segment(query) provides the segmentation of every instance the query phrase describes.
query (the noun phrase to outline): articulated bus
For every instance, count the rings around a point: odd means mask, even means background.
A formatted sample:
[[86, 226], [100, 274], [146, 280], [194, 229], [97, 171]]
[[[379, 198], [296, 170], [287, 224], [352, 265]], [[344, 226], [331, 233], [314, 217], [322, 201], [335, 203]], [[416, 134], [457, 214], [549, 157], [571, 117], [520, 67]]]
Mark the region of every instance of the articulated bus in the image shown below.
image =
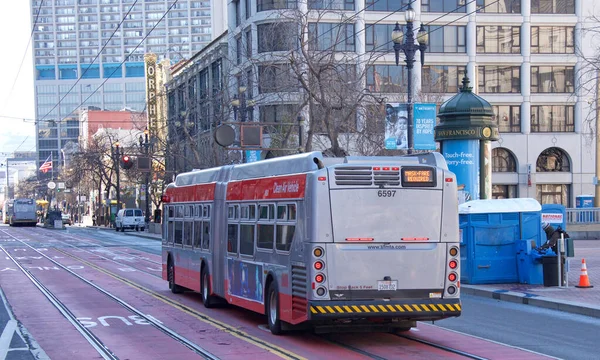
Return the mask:
[[13, 202], [13, 207], [12, 214], [10, 214], [9, 221], [10, 226], [23, 225], [36, 226], [37, 220], [36, 208], [36, 204], [34, 199], [14, 199]]
[[271, 333], [279, 334], [288, 329], [309, 327], [318, 332], [331, 332], [360, 328], [373, 331], [404, 331], [416, 326], [417, 320], [437, 320], [460, 315], [458, 200], [456, 178], [448, 169], [444, 159], [438, 152], [397, 157], [364, 157], [324, 158], [319, 151], [249, 163], [194, 171], [178, 175], [174, 183], [168, 185], [163, 196], [164, 208], [162, 254], [162, 276], [174, 294], [187, 289], [199, 292], [206, 307], [225, 302], [266, 315]]

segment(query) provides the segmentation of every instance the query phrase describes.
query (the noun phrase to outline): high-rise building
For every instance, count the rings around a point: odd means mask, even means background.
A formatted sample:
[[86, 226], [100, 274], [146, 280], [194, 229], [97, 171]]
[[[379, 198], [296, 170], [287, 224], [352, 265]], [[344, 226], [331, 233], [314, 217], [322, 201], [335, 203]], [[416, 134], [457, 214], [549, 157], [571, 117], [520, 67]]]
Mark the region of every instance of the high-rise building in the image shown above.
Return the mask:
[[167, 58], [176, 62], [183, 58], [188, 58], [210, 42], [214, 31], [222, 32], [223, 22], [218, 19], [214, 26], [211, 11], [211, 1], [219, 4], [219, 0], [146, 0], [32, 0], [31, 5], [34, 28], [33, 45], [36, 124], [37, 158], [40, 165], [52, 153], [54, 159], [60, 159], [61, 150], [69, 142], [77, 142], [79, 134], [79, 107], [92, 107], [115, 111], [125, 109], [142, 112], [145, 108], [144, 53], [156, 53], [159, 60]]
[[[417, 53], [412, 80], [415, 98], [439, 104], [457, 93], [466, 69], [475, 92], [492, 104], [501, 139], [493, 144], [493, 196], [498, 198], [521, 197], [537, 198], [541, 203], [558, 203], [574, 207], [576, 195], [594, 193], [594, 167], [596, 148], [594, 125], [597, 102], [595, 91], [596, 85], [586, 73], [586, 58], [598, 58], [593, 29], [599, 24], [591, 17], [600, 15], [596, 0], [342, 0], [277, 1], [245, 0], [229, 2], [229, 58], [233, 63], [229, 85], [232, 90], [243, 84], [247, 95], [256, 101], [253, 121], [276, 122], [302, 115], [307, 122], [320, 120], [317, 102], [310, 99], [316, 108], [304, 111], [296, 105], [310, 102], [290, 67], [303, 74], [302, 63], [289, 61], [290, 53], [300, 54], [299, 38], [306, 44], [307, 54], [313, 52], [326, 59], [325, 52], [337, 52], [336, 57], [364, 67], [364, 91], [388, 102], [406, 101], [407, 77], [403, 53], [398, 67], [395, 62], [392, 33], [396, 23], [406, 30], [405, 11], [410, 3], [414, 11], [414, 32], [423, 24], [429, 34], [423, 67]], [[385, 120], [385, 111], [379, 116], [365, 116], [356, 110], [351, 119], [355, 124], [347, 124], [356, 134], [371, 127], [376, 132]], [[319, 66], [312, 56], [311, 65]], [[351, 145], [347, 152], [355, 153]], [[298, 29], [305, 31], [299, 37]]]

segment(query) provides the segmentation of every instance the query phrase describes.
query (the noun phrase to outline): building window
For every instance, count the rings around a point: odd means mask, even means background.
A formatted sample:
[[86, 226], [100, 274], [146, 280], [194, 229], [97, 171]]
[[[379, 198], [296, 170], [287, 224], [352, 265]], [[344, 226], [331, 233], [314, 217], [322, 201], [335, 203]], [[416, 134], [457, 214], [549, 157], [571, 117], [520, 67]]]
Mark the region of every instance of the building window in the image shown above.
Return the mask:
[[412, 0], [365, 0], [365, 11], [393, 11], [397, 12], [407, 8], [407, 4], [412, 3]]
[[531, 132], [574, 132], [574, 106], [570, 105], [533, 105], [531, 108]]
[[477, 26], [477, 53], [505, 53], [520, 54], [520, 27], [516, 26]]
[[326, 10], [354, 10], [355, 3], [354, 5], [355, 0], [308, 0], [308, 9], [312, 9], [319, 10], [321, 9]]
[[239, 65], [242, 63], [242, 40], [241, 36], [239, 36], [235, 38], [236, 42], [236, 64]]
[[250, 18], [251, 14], [251, 0], [245, 0], [245, 18], [248, 19]]
[[575, 0], [531, 0], [531, 14], [575, 14]]
[[405, 66], [387, 65], [376, 65], [367, 67], [367, 87], [371, 92], [386, 93], [396, 93], [405, 91], [407, 84], [407, 70]]
[[570, 196], [570, 184], [540, 184], [536, 186], [536, 198], [540, 204], [563, 204], [566, 208], [570, 206], [569, 202]]
[[[433, 26], [424, 26], [429, 35], [428, 46], [427, 52], [436, 53], [466, 53], [466, 26], [438, 25]], [[391, 33], [391, 30], [388, 35]]]
[[298, 91], [298, 81], [296, 77], [293, 73], [290, 64], [263, 64], [258, 67], [259, 75], [259, 93], [290, 92], [294, 92]]
[[570, 161], [568, 155], [561, 149], [556, 147], [552, 147], [544, 150], [538, 157], [536, 163], [536, 172], [570, 172]]
[[484, 13], [506, 13], [521, 14], [521, 0], [477, 0], [477, 12]]
[[284, 104], [282, 105], [264, 105], [259, 107], [260, 115], [260, 123], [269, 123], [263, 126], [263, 134], [271, 134], [282, 133], [280, 132], [287, 128], [276, 124], [277, 123], [286, 124], [290, 124], [294, 123], [297, 112], [297, 106], [290, 104]]
[[264, 52], [285, 51], [292, 50], [297, 41], [296, 42], [297, 36], [296, 25], [292, 23], [287, 23], [279, 22], [275, 23], [261, 24], [257, 26], [258, 42], [258, 52], [260, 53]]
[[297, 0], [257, 0], [257, 12], [272, 10], [283, 9], [293, 9], [297, 8]]
[[517, 191], [517, 185], [501, 185], [493, 184], [492, 187], [492, 198], [495, 199], [499, 199], [518, 198]]
[[574, 35], [575, 27], [561, 27], [559, 26], [541, 27], [531, 26], [531, 54], [544, 53], [560, 54], [565, 53], [574, 53]]
[[247, 59], [251, 59], [252, 57], [252, 32], [251, 28], [250, 28], [245, 31], [246, 49], [246, 55]]
[[235, 5], [235, 21], [236, 27], [240, 26], [241, 22], [241, 7], [240, 0], [233, 0], [233, 1]]
[[387, 52], [393, 50], [394, 41], [390, 41], [390, 37], [395, 25], [391, 24], [366, 24], [365, 28], [366, 44], [366, 51]]
[[492, 107], [494, 114], [492, 120], [495, 121], [498, 126], [499, 132], [504, 133], [516, 133], [520, 132], [520, 105], [496, 105]]
[[422, 12], [443, 12], [466, 13], [466, 0], [422, 0], [421, 8]]
[[487, 65], [478, 67], [479, 93], [520, 93], [520, 66], [499, 66]]
[[423, 66], [422, 71], [422, 91], [425, 93], [455, 93], [459, 91], [460, 78], [465, 72], [465, 66], [432, 65]]
[[354, 24], [324, 23], [310, 23], [308, 29], [309, 49], [315, 51], [355, 51], [355, 37]]
[[554, 66], [531, 66], [531, 93], [572, 93], [574, 90], [574, 67]]
[[516, 161], [514, 156], [511, 152], [504, 148], [494, 148], [492, 151], [492, 172], [516, 172], [517, 170]]

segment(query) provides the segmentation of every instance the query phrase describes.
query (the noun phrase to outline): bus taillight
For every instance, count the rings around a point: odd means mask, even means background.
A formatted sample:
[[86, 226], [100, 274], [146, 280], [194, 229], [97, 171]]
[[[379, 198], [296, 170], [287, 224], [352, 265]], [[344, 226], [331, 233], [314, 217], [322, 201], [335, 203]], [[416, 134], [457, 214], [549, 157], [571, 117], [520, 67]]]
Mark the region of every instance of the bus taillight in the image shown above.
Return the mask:
[[457, 276], [456, 273], [450, 273], [448, 276], [448, 280], [452, 282], [456, 281], [457, 280]]
[[449, 250], [449, 254], [454, 257], [456, 257], [458, 254], [458, 248], [454, 247], [453, 247]]
[[458, 265], [457, 261], [453, 260], [452, 259], [449, 263], [449, 267], [452, 269], [456, 269]]
[[317, 274], [315, 277], [315, 281], [318, 283], [320, 283], [324, 282], [325, 278], [323, 274]]
[[316, 247], [313, 251], [313, 255], [318, 258], [322, 256], [323, 254], [323, 249], [319, 247]]
[[163, 203], [169, 203], [170, 201], [170, 200], [169, 196], [165, 194], [166, 195], [162, 195], [161, 199]]
[[324, 267], [324, 263], [321, 261], [316, 261], [314, 264], [314, 268], [319, 271], [323, 269]]

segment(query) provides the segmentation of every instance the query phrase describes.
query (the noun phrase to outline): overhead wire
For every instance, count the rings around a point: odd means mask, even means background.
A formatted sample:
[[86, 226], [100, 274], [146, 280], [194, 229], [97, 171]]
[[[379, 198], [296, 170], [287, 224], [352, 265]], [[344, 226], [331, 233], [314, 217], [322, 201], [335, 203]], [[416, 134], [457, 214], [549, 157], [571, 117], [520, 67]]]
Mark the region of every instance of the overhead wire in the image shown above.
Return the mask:
[[[107, 46], [120, 28], [139, 0], [135, 0], [125, 15], [122, 19], [118, 24], [110, 36], [106, 41], [102, 47], [98, 52], [90, 64], [86, 68], [75, 82], [71, 87], [61, 98], [53, 107], [53, 108], [46, 113], [39, 121], [44, 121], [48, 115], [52, 113], [52, 111], [58, 107], [61, 103], [71, 92], [79, 82], [85, 75]], [[114, 73], [116, 70], [112, 72]]]

